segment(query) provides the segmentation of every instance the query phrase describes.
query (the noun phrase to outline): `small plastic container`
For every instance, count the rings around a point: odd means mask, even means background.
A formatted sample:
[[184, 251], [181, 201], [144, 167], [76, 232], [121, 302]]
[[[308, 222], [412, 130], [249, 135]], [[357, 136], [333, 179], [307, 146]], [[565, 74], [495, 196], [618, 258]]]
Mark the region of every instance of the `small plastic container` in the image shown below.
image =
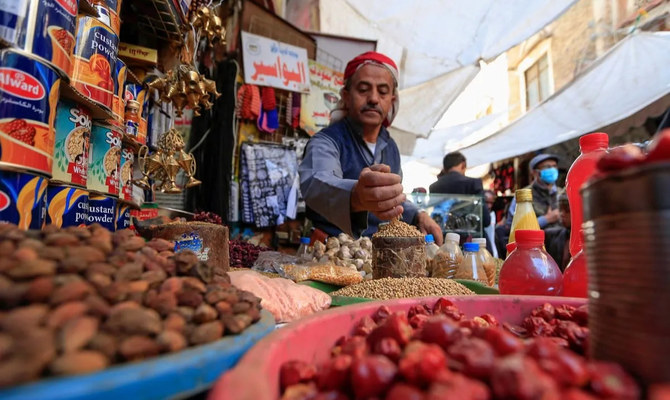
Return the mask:
[[440, 252], [433, 262], [433, 266], [432, 277], [445, 278], [453, 279], [463, 259], [463, 254], [459, 245], [460, 237], [457, 233], [447, 233], [443, 244], [440, 248]]
[[496, 263], [494, 258], [491, 253], [487, 250], [486, 245], [487, 241], [486, 238], [473, 238], [472, 241], [473, 243], [477, 243], [479, 246], [478, 256], [482, 264], [485, 271], [487, 277], [488, 285], [491, 286], [495, 285], [496, 271]]
[[544, 240], [544, 230], [517, 230], [516, 239], [517, 249], [512, 252], [505, 261], [500, 272], [499, 281], [500, 294], [531, 295], [543, 295], [556, 296], [562, 293], [563, 277], [555, 261], [543, 248]]
[[479, 250], [479, 244], [470, 242], [464, 244], [464, 249], [463, 260], [459, 266], [458, 270], [456, 272], [455, 279], [464, 279], [477, 281], [488, 285], [488, 279], [483, 264], [478, 254]]
[[581, 297], [586, 298], [588, 293], [588, 276], [586, 262], [586, 257], [582, 249], [571, 260], [564, 271], [563, 282], [563, 288], [562, 295], [568, 297]]
[[426, 249], [426, 266], [429, 276], [433, 275], [432, 274], [433, 264], [435, 258], [440, 250], [439, 246], [435, 243], [434, 238], [432, 234], [425, 235]]
[[311, 261], [312, 259], [311, 253], [309, 248], [310, 242], [310, 238], [308, 237], [301, 237], [300, 241], [300, 245], [297, 251], [296, 256], [300, 261]]

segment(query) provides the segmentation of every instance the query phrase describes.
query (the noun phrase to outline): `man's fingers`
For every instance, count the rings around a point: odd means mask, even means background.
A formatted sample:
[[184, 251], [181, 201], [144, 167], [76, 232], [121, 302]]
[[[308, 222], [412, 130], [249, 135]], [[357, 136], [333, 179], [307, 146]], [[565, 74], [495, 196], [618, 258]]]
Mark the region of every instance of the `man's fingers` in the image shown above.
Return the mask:
[[[366, 188], [362, 193], [362, 197], [365, 202], [372, 203], [376, 208], [376, 204], [382, 201], [385, 201], [393, 199], [403, 194], [403, 190], [402, 185], [398, 184], [389, 186], [371, 187]], [[386, 208], [391, 208], [392, 206], [398, 204], [394, 204]]]
[[400, 205], [406, 200], [406, 197], [404, 193], [400, 193], [400, 194], [394, 197], [387, 200], [379, 201], [377, 204], [376, 209], [379, 210], [387, 210]]
[[377, 212], [373, 212], [373, 214], [377, 216], [379, 219], [384, 220], [389, 220], [396, 217], [400, 216], [403, 212], [404, 210], [402, 206], [397, 206], [389, 210]]
[[359, 179], [359, 183], [364, 186], [371, 187], [384, 186], [388, 186], [397, 184], [401, 183], [401, 177], [396, 174], [386, 173], [371, 171], [365, 173], [361, 173]]
[[386, 173], [390, 173], [391, 171], [390, 166], [383, 164], [373, 164], [369, 169], [376, 172]]

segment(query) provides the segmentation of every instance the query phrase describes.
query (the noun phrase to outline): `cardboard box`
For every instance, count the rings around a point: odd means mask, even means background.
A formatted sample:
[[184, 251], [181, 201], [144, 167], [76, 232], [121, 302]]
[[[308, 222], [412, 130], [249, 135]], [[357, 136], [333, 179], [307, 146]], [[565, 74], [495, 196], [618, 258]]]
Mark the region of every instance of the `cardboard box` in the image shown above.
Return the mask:
[[158, 50], [141, 46], [124, 43], [123, 42], [119, 44], [118, 51], [118, 56], [130, 66], [156, 66], [158, 59]]

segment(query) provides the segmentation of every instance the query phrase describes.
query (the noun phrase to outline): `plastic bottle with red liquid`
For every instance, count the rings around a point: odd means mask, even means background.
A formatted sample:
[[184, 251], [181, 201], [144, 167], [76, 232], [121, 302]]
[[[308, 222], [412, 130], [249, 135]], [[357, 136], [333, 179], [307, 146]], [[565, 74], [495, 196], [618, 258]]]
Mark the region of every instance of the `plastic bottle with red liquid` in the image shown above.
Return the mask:
[[588, 293], [588, 275], [586, 263], [586, 258], [582, 249], [576, 254], [578, 255], [573, 256], [570, 262], [565, 269], [563, 277], [563, 288], [562, 295], [568, 297], [587, 297]]
[[544, 241], [544, 230], [517, 230], [515, 241], [517, 246], [516, 250], [512, 251], [504, 262], [499, 277], [499, 289], [501, 294], [526, 295], [545, 295], [556, 296], [561, 294], [563, 279], [561, 272], [553, 258], [543, 249]]
[[570, 254], [574, 257], [578, 252], [582, 250], [583, 245], [581, 231], [583, 220], [583, 213], [582, 200], [580, 192], [581, 186], [595, 173], [598, 160], [607, 152], [609, 141], [608, 134], [598, 132], [585, 135], [579, 138], [580, 150], [581, 154], [573, 163], [568, 172], [566, 180], [566, 190], [570, 206], [571, 219]]

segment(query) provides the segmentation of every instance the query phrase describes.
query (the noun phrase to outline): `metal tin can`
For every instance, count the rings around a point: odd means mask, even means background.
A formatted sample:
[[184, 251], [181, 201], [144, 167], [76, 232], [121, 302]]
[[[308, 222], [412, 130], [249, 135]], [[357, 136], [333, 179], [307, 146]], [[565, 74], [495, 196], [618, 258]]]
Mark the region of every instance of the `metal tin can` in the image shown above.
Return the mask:
[[50, 184], [47, 189], [46, 203], [47, 205], [46, 220], [46, 224], [52, 224], [58, 227], [80, 226], [84, 226], [88, 223], [89, 193], [87, 190], [72, 186]]
[[109, 8], [110, 12], [114, 12], [118, 15], [122, 14], [121, 13], [122, 0], [106, 0], [106, 3]]
[[41, 229], [45, 221], [45, 213], [46, 191], [48, 183], [48, 179], [44, 177], [20, 171], [8, 170], [0, 170], [0, 222], [7, 222], [15, 224], [20, 228], [25, 230], [30, 229]]
[[54, 158], [52, 173], [53, 180], [79, 186], [86, 187], [89, 157], [90, 139], [92, 123], [89, 111], [73, 101], [62, 99], [58, 105], [56, 120]]
[[87, 188], [91, 191], [114, 195], [118, 195], [119, 189], [120, 162], [122, 146], [122, 134], [121, 130], [115, 127], [94, 123], [92, 127], [90, 157], [87, 184]]
[[115, 231], [116, 223], [115, 216], [117, 200], [111, 197], [102, 195], [90, 194], [89, 197], [88, 220], [88, 225], [96, 224], [96, 223], [111, 231]]
[[117, 59], [116, 66], [116, 78], [114, 81], [114, 94], [113, 101], [112, 112], [115, 118], [120, 121], [124, 121], [125, 107], [125, 103], [124, 92], [125, 84], [127, 73], [127, 68], [125, 63], [121, 59]]
[[56, 67], [62, 75], [67, 75], [70, 70], [72, 53], [75, 42], [74, 33], [75, 33], [78, 4], [78, 0], [41, 0], [37, 1], [16, 0], [12, 1], [0, 1], [0, 37], [13, 44], [19, 48], [34, 55]]
[[79, 16], [78, 23], [71, 78], [73, 86], [82, 94], [104, 107], [111, 110], [113, 104], [114, 88], [114, 81], [116, 73], [116, 65], [118, 49], [118, 37], [111, 29], [102, 22], [90, 16]]
[[128, 229], [131, 228], [131, 208], [129, 205], [119, 201], [117, 202], [115, 218], [116, 230]]
[[0, 163], [44, 174], [50, 175], [52, 170], [55, 131], [54, 127], [59, 93], [60, 79], [56, 71], [47, 64], [10, 49], [0, 51]]
[[149, 109], [147, 91], [143, 85], [128, 83], [125, 86], [125, 98], [126, 102], [133, 101], [137, 101], [139, 104], [139, 114], [140, 118], [138, 127], [137, 128], [137, 133], [136, 140], [142, 144], [146, 144], [147, 140], [148, 121], [147, 123]]
[[133, 169], [135, 156], [133, 149], [124, 145], [122, 149], [121, 158], [120, 179], [119, 196], [121, 200], [132, 202], [133, 200], [132, 193], [133, 183], [132, 185], [133, 175]]

